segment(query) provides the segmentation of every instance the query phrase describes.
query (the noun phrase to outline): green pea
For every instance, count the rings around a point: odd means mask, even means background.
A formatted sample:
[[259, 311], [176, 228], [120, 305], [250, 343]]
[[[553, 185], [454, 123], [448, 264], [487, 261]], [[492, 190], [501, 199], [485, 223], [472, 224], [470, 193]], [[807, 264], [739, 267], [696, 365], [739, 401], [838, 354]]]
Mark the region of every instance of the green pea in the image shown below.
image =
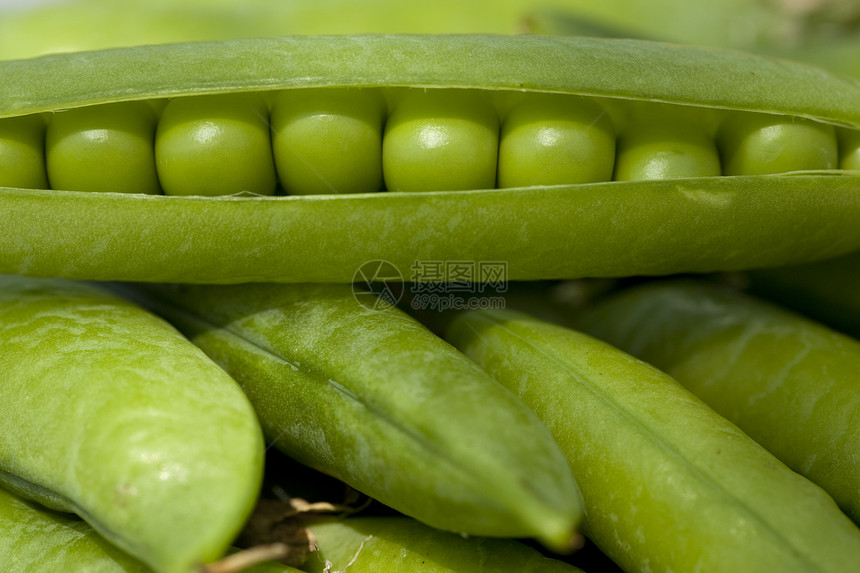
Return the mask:
[[533, 413], [509, 392], [493, 382], [477, 366], [396, 307], [375, 310], [357, 300], [350, 285], [259, 285], [150, 288], [150, 306], [167, 317], [238, 380], [254, 405], [268, 439], [291, 458], [333, 476], [390, 507], [434, 527], [464, 534], [499, 537], [532, 537], [555, 549], [567, 549], [581, 515], [579, 493], [557, 446]]
[[[683, 571], [734, 572], [741, 571], [844, 572], [860, 562], [860, 532], [823, 490], [787, 468], [742, 431], [700, 401], [663, 372], [584, 334], [510, 311], [482, 310], [461, 313], [450, 327], [447, 337], [500, 383], [515, 392], [541, 417], [563, 450], [582, 490], [586, 513], [583, 532], [625, 571]], [[611, 317], [614, 323], [636, 320], [635, 313]]]
[[498, 187], [518, 187], [534, 185], [573, 184], [611, 180], [615, 151], [614, 127], [603, 109], [591, 100], [562, 95], [531, 94], [509, 112], [502, 125], [498, 164]]
[[827, 490], [849, 516], [860, 522], [860, 424], [860, 396], [857, 374], [860, 370], [860, 342], [757, 300], [707, 284], [675, 283], [648, 285], [622, 294], [591, 311], [583, 320], [589, 331], [661, 368], [775, 454], [782, 462]]
[[28, 115], [17, 117], [0, 119], [0, 187], [14, 187], [42, 189], [48, 187], [47, 177], [44, 162], [44, 143], [45, 121], [41, 115]]
[[479, 92], [458, 90], [417, 90], [404, 97], [391, 114], [386, 124], [383, 142], [383, 170], [386, 186], [389, 191], [422, 191], [488, 189], [495, 188], [499, 133], [499, 119], [489, 100]]
[[860, 170], [860, 131], [852, 129], [843, 129], [837, 129], [837, 134], [839, 146], [839, 168], [849, 170]]
[[90, 284], [6, 276], [0, 278], [0, 473], [1, 485], [54, 509], [77, 513], [105, 538], [160, 573], [191, 573], [197, 567], [221, 557], [249, 514], [257, 496], [262, 469], [263, 443], [255, 414], [236, 383], [201, 352], [161, 319]]
[[789, 118], [768, 114], [739, 113], [729, 116], [719, 132], [719, 144], [724, 175], [759, 175], [804, 170], [818, 170], [835, 169], [838, 164], [838, 152], [835, 131], [833, 126], [800, 118]]
[[281, 184], [289, 194], [350, 193], [379, 191], [382, 186], [382, 127], [384, 119], [385, 104], [379, 92], [374, 90], [336, 89], [285, 90], [278, 97], [272, 111], [272, 142], [276, 167]]
[[614, 179], [621, 181], [656, 179], [670, 179], [692, 177], [709, 177], [721, 175], [721, 165], [715, 142], [701, 127], [662, 118], [654, 120], [640, 120], [620, 136], [618, 144], [618, 154], [615, 167]]
[[164, 109], [158, 126], [155, 145], [155, 155], [158, 175], [165, 193], [169, 195], [225, 195], [246, 192], [269, 196], [275, 192], [276, 180], [268, 124], [268, 110], [262, 98], [254, 94], [222, 94], [218, 95], [176, 99], [169, 102]]
[[303, 568], [310, 573], [321, 573], [332, 570], [353, 573], [371, 573], [376, 572], [399, 573], [575, 573], [581, 570], [560, 561], [545, 557], [535, 550], [516, 541], [481, 538], [469, 538], [433, 529], [408, 518], [396, 517], [355, 517], [336, 522], [325, 522], [311, 525], [310, 530], [317, 539], [319, 551], [310, 557]]
[[45, 145], [47, 172], [51, 187], [56, 189], [86, 191], [154, 194], [160, 191], [153, 151], [156, 116], [151, 107], [142, 101], [83, 107], [54, 113], [48, 123]]

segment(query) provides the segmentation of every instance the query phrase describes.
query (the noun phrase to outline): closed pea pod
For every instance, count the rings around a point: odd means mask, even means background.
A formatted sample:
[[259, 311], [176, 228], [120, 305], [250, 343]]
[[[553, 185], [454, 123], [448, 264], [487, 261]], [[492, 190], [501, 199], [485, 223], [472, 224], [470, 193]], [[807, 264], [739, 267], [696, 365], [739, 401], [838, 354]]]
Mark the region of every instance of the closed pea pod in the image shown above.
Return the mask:
[[0, 337], [4, 343], [0, 363], [0, 481], [4, 486], [57, 510], [77, 513], [105, 538], [160, 573], [185, 573], [221, 557], [251, 510], [257, 494], [262, 466], [262, 437], [254, 413], [236, 383], [174, 329], [160, 319], [91, 285], [8, 276], [0, 278]]
[[[9, 117], [130, 100], [170, 99], [158, 129], [167, 132], [171, 106], [206, 106], [198, 101], [227, 98], [251, 115], [257, 150], [228, 174], [251, 173], [251, 178], [217, 192], [268, 194], [277, 186], [267, 128], [266, 109], [247, 102], [258, 97], [278, 101], [278, 91], [375, 89], [392, 98], [386, 138], [405, 145], [383, 146], [383, 178], [389, 191], [399, 189], [397, 170], [420, 196], [401, 193], [330, 193], [314, 197], [91, 197], [63, 190], [5, 189], [0, 193], [2, 225], [11, 231], [0, 240], [2, 271], [81, 278], [185, 282], [302, 281], [349, 281], [361, 263], [383, 257], [406, 278], [421, 260], [507, 260], [509, 279], [557, 278], [734, 270], [827, 258], [860, 247], [860, 234], [855, 223], [860, 207], [856, 175], [846, 170], [804, 175], [763, 177], [758, 175], [681, 177], [672, 181], [603, 181], [577, 184], [575, 171], [563, 176], [532, 187], [496, 189], [497, 102], [520, 98], [526, 107], [549, 96], [615, 108], [638, 102], [662, 102], [671, 113], [679, 109], [770, 116], [782, 121], [856, 129], [860, 124], [860, 86], [810, 67], [740, 54], [640, 42], [576, 38], [475, 36], [382, 36], [277, 38], [175, 46], [154, 46], [3, 62], [0, 71], [11, 80], [0, 89], [0, 116]], [[454, 156], [411, 163], [429, 149], [425, 144], [454, 126], [433, 121], [455, 113], [469, 126], [453, 142]], [[173, 174], [194, 186], [219, 170], [186, 164]], [[339, 176], [357, 182], [364, 169], [349, 167]], [[189, 188], [181, 193], [214, 193], [214, 183]], [[402, 134], [397, 125], [425, 121], [425, 126]], [[385, 148], [404, 155], [387, 168]], [[701, 69], [714, 70], [713, 81], [700, 82]], [[235, 154], [229, 150], [216, 167], [225, 167]], [[791, 163], [785, 170], [821, 168]], [[530, 171], [545, 169], [521, 158]], [[464, 143], [474, 136], [485, 142], [478, 145]], [[72, 78], [63, 74], [72, 67], [80, 71]], [[243, 257], [224, 256], [233, 252], [250, 253]], [[656, 71], [674, 69], [672, 77]]]
[[786, 464], [827, 490], [851, 518], [860, 521], [860, 451], [860, 384], [856, 375], [860, 370], [860, 342], [752, 298], [702, 283], [670, 283], [648, 285], [617, 295], [583, 314], [578, 323], [587, 331], [665, 370], [717, 411], [727, 417]]
[[822, 489], [785, 467], [768, 452], [662, 372], [589, 336], [509, 311], [480, 311], [463, 312], [449, 327], [448, 338], [501, 383], [515, 391], [541, 417], [565, 452], [582, 491], [586, 510], [584, 533], [626, 571], [795, 572], [852, 570], [860, 558], [860, 532]]
[[[99, 535], [89, 524], [71, 515], [48, 510], [37, 504], [18, 497], [0, 488], [0, 516], [4, 525], [0, 532], [0, 553], [3, 557], [4, 573], [32, 573], [42, 571], [85, 571], [89, 573], [153, 573], [151, 569], [138, 560], [123, 552]], [[298, 573], [297, 569], [272, 562], [264, 562], [242, 569], [246, 573]]]
[[311, 525], [310, 529], [318, 540], [319, 553], [311, 556], [303, 568], [310, 573], [320, 573], [331, 570], [343, 570], [355, 573], [385, 572], [390, 573], [503, 573], [515, 571], [519, 573], [579, 573], [578, 568], [547, 557], [516, 541], [481, 538], [465, 538], [452, 533], [435, 530], [408, 518], [396, 517], [361, 518], [357, 517], [335, 522], [327, 522]]
[[151, 573], [151, 569], [138, 560], [123, 552], [96, 533], [89, 524], [69, 514], [50, 511], [36, 503], [22, 499], [0, 487], [0, 513], [4, 526], [0, 532], [0, 553], [3, 557], [3, 568], [9, 573], [19, 573], [30, 571], [68, 570], [72, 568], [101, 573]]
[[491, 380], [469, 360], [402, 311], [384, 305], [377, 311], [358, 301], [349, 285], [263, 285], [151, 287], [141, 299], [175, 324], [239, 381], [255, 408], [265, 432], [274, 445], [298, 461], [333, 476], [389, 506], [434, 527], [465, 534], [499, 537], [532, 537], [555, 549], [568, 549], [581, 516], [580, 496], [560, 451], [541, 423], [515, 396]]

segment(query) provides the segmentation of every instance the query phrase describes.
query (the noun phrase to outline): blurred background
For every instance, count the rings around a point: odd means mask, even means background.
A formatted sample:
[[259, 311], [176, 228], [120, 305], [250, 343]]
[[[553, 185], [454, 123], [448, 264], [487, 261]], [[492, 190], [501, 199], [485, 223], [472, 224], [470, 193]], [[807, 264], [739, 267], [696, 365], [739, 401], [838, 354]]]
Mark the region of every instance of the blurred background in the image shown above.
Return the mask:
[[107, 47], [194, 40], [216, 40], [239, 37], [303, 34], [384, 33], [524, 33], [629, 37], [740, 49], [813, 62], [831, 69], [860, 77], [860, 0], [401, 0], [156, 0], [119, 2], [111, 0], [0, 0], [0, 59], [24, 58], [57, 51], [74, 51]]

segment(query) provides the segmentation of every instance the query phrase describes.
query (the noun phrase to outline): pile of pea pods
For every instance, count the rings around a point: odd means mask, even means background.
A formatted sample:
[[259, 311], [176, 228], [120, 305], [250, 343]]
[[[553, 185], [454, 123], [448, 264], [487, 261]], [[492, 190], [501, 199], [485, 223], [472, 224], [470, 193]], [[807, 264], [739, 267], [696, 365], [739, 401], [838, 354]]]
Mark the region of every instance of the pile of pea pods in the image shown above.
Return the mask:
[[[314, 24], [337, 3], [253, 3], [258, 20], [243, 20], [232, 1], [141, 4], [131, 9], [136, 22], [173, 22], [154, 35], [131, 31], [101, 1], [85, 0], [74, 7], [22, 12], [4, 21], [0, 72], [0, 571], [308, 572], [847, 572], [860, 564], [860, 313], [860, 81], [811, 65], [751, 52], [786, 53], [773, 34], [803, 28], [817, 43], [821, 20], [737, 0], [715, 1], [712, 13], [667, 1], [681, 23], [669, 30], [660, 10], [638, 18], [639, 2], [501, 2], [479, 28], [473, 12], [488, 12], [481, 2], [452, 4], [446, 22], [439, 8], [366, 24], [347, 2], [337, 23]], [[103, 33], [35, 39], [24, 33], [29, 21], [117, 21]], [[753, 40], [726, 33], [726, 5], [757, 31]]]

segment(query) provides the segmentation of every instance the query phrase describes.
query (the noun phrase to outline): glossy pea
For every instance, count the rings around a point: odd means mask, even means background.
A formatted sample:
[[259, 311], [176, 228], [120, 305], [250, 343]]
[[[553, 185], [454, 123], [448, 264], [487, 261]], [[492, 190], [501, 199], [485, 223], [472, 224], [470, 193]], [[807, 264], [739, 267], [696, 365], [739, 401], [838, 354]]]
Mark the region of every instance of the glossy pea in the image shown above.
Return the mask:
[[722, 126], [719, 134], [720, 150], [723, 161], [723, 172], [727, 175], [756, 175], [805, 170], [824, 170], [836, 168], [839, 160], [835, 130], [832, 126], [800, 118], [788, 118], [770, 114], [739, 113], [731, 115]]
[[704, 110], [698, 113], [676, 106], [652, 105], [634, 106], [618, 139], [618, 150], [613, 178], [619, 181], [635, 181], [647, 179], [674, 179], [688, 177], [715, 177], [722, 174], [722, 167], [710, 124], [714, 121]]
[[580, 496], [559, 449], [543, 426], [518, 398], [496, 384], [472, 362], [397, 308], [360, 303], [349, 285], [239, 285], [152, 288], [146, 302], [173, 322], [240, 382], [257, 412], [268, 439], [290, 457], [333, 476], [389, 506], [434, 527], [465, 534], [501, 537], [532, 537], [555, 549], [567, 549], [581, 516]]
[[288, 194], [310, 194], [372, 192], [382, 189], [382, 130], [386, 104], [378, 90], [334, 89], [286, 90], [278, 95], [271, 114], [273, 152], [280, 182]]
[[837, 132], [839, 147], [839, 168], [849, 170], [860, 170], [860, 131], [848, 129], [838, 129]]
[[388, 191], [420, 191], [486, 189], [495, 187], [498, 153], [499, 121], [496, 113], [485, 95], [475, 91], [453, 90], [417, 90], [408, 94], [399, 102], [386, 123], [383, 145], [383, 171]]
[[579, 569], [558, 560], [546, 557], [535, 550], [517, 541], [467, 537], [433, 529], [411, 519], [400, 517], [355, 517], [335, 522], [325, 522], [311, 525], [310, 530], [317, 539], [319, 549], [302, 568], [309, 573], [322, 573], [326, 571], [347, 571], [351, 573], [505, 573], [581, 573]]
[[663, 372], [587, 335], [510, 311], [483, 310], [463, 312], [448, 329], [448, 338], [502, 384], [514, 391], [542, 418], [565, 453], [582, 490], [586, 511], [584, 533], [626, 571], [702, 571], [715, 572], [824, 571], [839, 572], [852, 569], [860, 558], [860, 532], [822, 489], [785, 467], [766, 450]]
[[498, 164], [498, 186], [502, 188], [538, 185], [569, 184], [609, 181], [612, 177], [615, 152], [615, 129], [605, 110], [592, 100], [561, 95], [532, 94], [527, 96], [508, 113], [502, 125]]
[[703, 283], [670, 283], [644, 286], [618, 295], [595, 308], [581, 319], [588, 331], [665, 370], [721, 414], [727, 417], [791, 468], [826, 489], [850, 517], [860, 521], [860, 426], [857, 422], [860, 417], [860, 343], [793, 314], [741, 294]]
[[0, 120], [0, 186], [10, 187], [33, 188], [39, 189], [48, 187], [44, 158], [44, 143], [45, 121], [41, 115], [29, 115]]
[[85, 107], [54, 113], [48, 123], [45, 145], [45, 152], [48, 178], [52, 188], [85, 191], [156, 194], [160, 192], [153, 149], [157, 116], [151, 106], [144, 102], [124, 102], [93, 107]]
[[247, 192], [269, 196], [275, 192], [276, 180], [268, 124], [268, 109], [263, 99], [255, 94], [225, 94], [172, 100], [164, 108], [156, 135], [155, 155], [158, 174], [165, 194], [217, 196]]
[[263, 442], [255, 414], [237, 384], [191, 343], [161, 319], [94, 286], [70, 281], [0, 276], [0, 383], [0, 484], [56, 510], [77, 513], [109, 541], [161, 573], [187, 573], [222, 556], [255, 503], [262, 470]]

